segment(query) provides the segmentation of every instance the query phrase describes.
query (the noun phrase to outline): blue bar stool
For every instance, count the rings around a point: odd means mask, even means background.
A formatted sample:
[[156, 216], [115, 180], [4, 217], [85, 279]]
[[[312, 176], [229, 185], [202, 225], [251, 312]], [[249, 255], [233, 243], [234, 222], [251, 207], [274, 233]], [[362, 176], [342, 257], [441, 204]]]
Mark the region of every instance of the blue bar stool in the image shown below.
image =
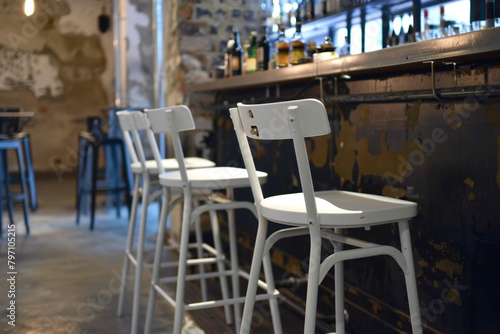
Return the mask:
[[[89, 131], [82, 132], [79, 136], [78, 159], [77, 196], [76, 206], [77, 210], [76, 224], [80, 223], [80, 217], [83, 207], [84, 197], [90, 198], [90, 229], [94, 230], [95, 220], [96, 198], [98, 193], [104, 193], [113, 195], [118, 219], [120, 216], [120, 210], [121, 204], [120, 195], [124, 193], [126, 204], [130, 213], [131, 201], [131, 189], [128, 176], [129, 172], [127, 165], [127, 159], [124, 142], [122, 138], [109, 138], [102, 129], [102, 119], [94, 116], [87, 119]], [[100, 177], [105, 170], [111, 170], [112, 177]], [[104, 169], [100, 168], [100, 156], [104, 157], [103, 165]]]
[[[23, 125], [22, 118], [31, 117], [33, 113], [21, 113], [19, 108], [0, 108], [1, 117], [0, 118], [0, 234], [1, 234], [3, 206], [5, 200], [7, 203], [8, 213], [11, 224], [14, 224], [13, 200], [22, 201], [26, 231], [28, 235], [30, 231], [28, 207], [28, 200], [33, 211], [36, 209], [37, 205], [34, 171], [31, 154], [30, 139], [29, 135], [21, 130]], [[9, 170], [8, 155], [8, 150], [14, 150], [17, 157], [18, 167], [18, 173], [11, 175]], [[20, 191], [15, 193], [11, 191], [11, 182], [18, 181], [20, 187]]]
[[[3, 202], [5, 199], [7, 202], [10, 222], [14, 225], [13, 204], [13, 200], [20, 200], [22, 201], [25, 224], [27, 235], [30, 232], [27, 191], [26, 180], [26, 176], [24, 168], [24, 163], [22, 151], [22, 140], [18, 138], [12, 138], [8, 139], [0, 139], [0, 175], [1, 182], [0, 189], [0, 197], [2, 200], [0, 207], [0, 226], [2, 226]], [[19, 170], [20, 181], [21, 189], [19, 193], [13, 193], [11, 190], [11, 179], [8, 161], [8, 150], [15, 150], [16, 153]], [[5, 194], [3, 191], [5, 187]]]

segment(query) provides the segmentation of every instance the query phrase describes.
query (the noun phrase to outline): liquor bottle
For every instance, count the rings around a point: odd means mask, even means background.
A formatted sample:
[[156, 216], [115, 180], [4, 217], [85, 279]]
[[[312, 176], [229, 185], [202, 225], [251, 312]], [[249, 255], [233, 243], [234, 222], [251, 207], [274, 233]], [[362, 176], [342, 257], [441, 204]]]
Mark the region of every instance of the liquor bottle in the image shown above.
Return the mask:
[[315, 4], [315, 0], [309, 0], [309, 13], [308, 15], [311, 20], [315, 18], [316, 13]]
[[296, 25], [296, 30], [293, 36], [292, 37], [291, 44], [290, 61], [292, 65], [296, 65], [300, 63], [300, 59], [301, 59], [305, 57], [305, 44], [304, 39], [301, 32], [301, 22], [297, 22]]
[[486, 0], [486, 28], [490, 28], [494, 27], [495, 23], [495, 4], [494, 0]]
[[233, 36], [234, 42], [231, 49], [230, 54], [231, 52], [230, 58], [231, 76], [241, 75], [242, 74], [243, 56], [243, 52], [242, 47], [240, 43], [240, 38], [239, 31], [237, 27], [236, 26], [233, 30]]
[[224, 76], [225, 78], [233, 76], [232, 75], [231, 63], [232, 53], [232, 49], [235, 42], [234, 37], [235, 36], [231, 36], [228, 40], [226, 46], [226, 48], [224, 56]]
[[345, 56], [350, 55], [350, 45], [348, 36], [345, 36], [345, 41], [344, 45], [340, 48], [339, 52], [339, 56]]
[[422, 39], [424, 40], [428, 40], [432, 39], [432, 33], [430, 29], [429, 21], [428, 16], [428, 9], [424, 9], [424, 27], [422, 35]]
[[279, 36], [277, 41], [276, 42], [276, 57], [277, 66], [281, 68], [284, 67], [288, 67], [289, 65], [289, 60], [290, 46], [288, 41], [285, 36], [285, 27], [282, 25], [279, 30]]
[[410, 24], [408, 28], [408, 31], [406, 35], [405, 43], [410, 43], [415, 42], [415, 34], [412, 23]]
[[446, 24], [444, 16], [445, 12], [444, 6], [442, 4], [440, 7], [440, 19], [439, 34], [442, 38], [443, 37], [447, 36], [446, 28]]
[[257, 35], [256, 31], [252, 31], [250, 37], [250, 44], [247, 50], [247, 52], [246, 73], [253, 73], [257, 71]]
[[268, 65], [270, 58], [270, 47], [268, 39], [267, 41], [266, 30], [266, 25], [261, 26], [261, 33], [257, 48], [256, 57], [257, 55], [257, 65], [258, 71], [261, 71], [268, 70]]
[[295, 16], [296, 22], [301, 22], [302, 20], [302, 13], [304, 1], [301, 1], [297, 3], [297, 7], [295, 11]]

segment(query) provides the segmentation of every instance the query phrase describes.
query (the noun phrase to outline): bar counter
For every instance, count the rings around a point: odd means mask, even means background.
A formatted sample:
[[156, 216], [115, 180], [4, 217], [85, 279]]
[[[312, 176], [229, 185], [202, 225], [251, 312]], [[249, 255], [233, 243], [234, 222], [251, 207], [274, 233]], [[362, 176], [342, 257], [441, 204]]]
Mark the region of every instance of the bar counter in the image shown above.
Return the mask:
[[[221, 165], [243, 166], [227, 109], [240, 101], [259, 102], [318, 97], [328, 109], [332, 134], [308, 142], [316, 190], [339, 189], [378, 194], [405, 199], [418, 203], [419, 213], [411, 224], [419, 296], [425, 331], [431, 333], [500, 333], [500, 289], [498, 285], [500, 274], [500, 53], [500, 27], [428, 41], [414, 43], [332, 60], [194, 84], [191, 94], [195, 110], [202, 110], [213, 117], [213, 142], [215, 162]], [[350, 261], [345, 263], [346, 281], [345, 291], [346, 309], [350, 317], [347, 330], [354, 333], [394, 333], [409, 332], [409, 320], [403, 281], [392, 261], [382, 257], [369, 260]], [[276, 278], [287, 303], [298, 312], [304, 307], [305, 285], [301, 279], [307, 271], [308, 238], [282, 242], [272, 255]], [[254, 144], [257, 168], [270, 174], [265, 190], [269, 195], [298, 191], [296, 166], [290, 166], [288, 155], [275, 156], [276, 144], [293, 150], [289, 142]], [[318, 319], [325, 332], [331, 330], [333, 307], [333, 273], [321, 285]], [[397, 243], [394, 229], [376, 227], [369, 231], [348, 231], [351, 236]], [[248, 264], [251, 257], [255, 223], [240, 224], [240, 243], [248, 249], [241, 254], [241, 260]]]

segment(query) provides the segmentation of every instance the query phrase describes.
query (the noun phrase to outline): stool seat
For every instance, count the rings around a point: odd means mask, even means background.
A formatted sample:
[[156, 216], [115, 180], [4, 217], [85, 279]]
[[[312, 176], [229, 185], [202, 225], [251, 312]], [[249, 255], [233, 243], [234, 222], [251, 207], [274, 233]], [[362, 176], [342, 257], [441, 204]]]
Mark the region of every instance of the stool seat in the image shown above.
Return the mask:
[[[417, 216], [417, 204], [415, 203], [382, 196], [342, 191], [321, 191], [315, 193], [315, 198], [320, 226], [323, 228], [350, 228], [372, 226], [402, 219], [409, 219]], [[307, 211], [303, 193], [294, 193], [267, 197], [261, 201], [262, 215], [269, 220], [279, 223], [298, 226], [307, 226]]]
[[[190, 188], [208, 188], [214, 190], [219, 189], [249, 187], [248, 173], [245, 169], [230, 167], [213, 167], [211, 168], [203, 168], [188, 170], [187, 175], [189, 182]], [[174, 172], [168, 172], [159, 176], [159, 183], [164, 186], [178, 188], [183, 187], [183, 182], [180, 171], [176, 171]], [[260, 183], [263, 184], [267, 181], [267, 173], [261, 172], [257, 173]]]
[[[211, 167], [215, 166], [215, 163], [209, 160], [203, 158], [195, 157], [188, 157], [185, 159], [186, 167], [189, 168], [198, 168]], [[177, 160], [174, 158], [170, 158], [161, 160], [164, 170], [167, 171], [177, 170], [179, 168]], [[153, 175], [158, 174], [158, 166], [155, 160], [148, 160], [144, 163], [148, 173]], [[137, 161], [131, 163], [131, 169], [133, 173], [142, 173], [143, 168], [141, 162]]]

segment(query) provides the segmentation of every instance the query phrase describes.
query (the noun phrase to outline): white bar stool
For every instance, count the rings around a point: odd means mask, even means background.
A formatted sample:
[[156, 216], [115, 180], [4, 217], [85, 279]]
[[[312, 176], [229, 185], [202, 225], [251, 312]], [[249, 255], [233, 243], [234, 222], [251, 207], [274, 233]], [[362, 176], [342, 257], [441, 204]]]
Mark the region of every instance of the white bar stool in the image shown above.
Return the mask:
[[[144, 151], [139, 131], [145, 130], [141, 125], [137, 126], [136, 122], [134, 122], [134, 114], [143, 114], [139, 111], [119, 111], [117, 114], [125, 143], [131, 159], [131, 167], [134, 177], [134, 183], [133, 196], [124, 261], [122, 272], [120, 291], [117, 312], [118, 316], [122, 316], [123, 312], [124, 299], [126, 290], [126, 280], [131, 264], [136, 267], [134, 284], [132, 318], [131, 333], [133, 334], [137, 333], [138, 329], [142, 275], [142, 271], [146, 267], [152, 268], [152, 264], [143, 264], [144, 251], [144, 245], [147, 217], [147, 209], [150, 203], [154, 202], [159, 196], [164, 195], [170, 197], [159, 187], [158, 180], [158, 175], [160, 171], [171, 171], [178, 170], [178, 164], [176, 159], [162, 159], [160, 162], [161, 167], [159, 168], [156, 160], [147, 160]], [[198, 168], [215, 166], [215, 163], [206, 159], [195, 157], [188, 157], [185, 164], [190, 168]], [[133, 245], [139, 199], [142, 197], [141, 210], [139, 225], [136, 255], [133, 254]], [[153, 149], [157, 148], [156, 143]]]
[[[335, 265], [335, 304], [336, 334], [345, 334], [343, 280], [343, 261], [374, 256], [387, 255], [394, 258], [404, 273], [409, 305], [409, 312], [413, 333], [422, 333], [422, 329], [409, 226], [409, 220], [417, 215], [417, 207], [416, 203], [381, 196], [341, 191], [314, 191], [306, 146], [305, 138], [330, 134], [329, 122], [324, 105], [320, 101], [313, 99], [302, 100], [255, 105], [238, 103], [237, 108], [231, 108], [230, 111], [243, 159], [248, 170], [256, 205], [260, 214], [255, 248], [251, 266], [250, 277], [240, 333], [250, 332], [258, 278], [263, 257], [267, 255], [274, 243], [281, 238], [309, 234], [311, 246], [310, 250], [304, 333], [309, 334], [315, 333], [315, 327], [318, 293], [318, 287], [331, 268]], [[264, 198], [257, 177], [247, 137], [258, 140], [275, 140], [292, 139], [303, 193], [285, 194]], [[341, 230], [349, 228], [368, 228], [372, 226], [398, 222], [401, 245], [401, 250], [391, 246], [377, 244], [343, 236]], [[321, 261], [321, 238], [332, 240], [336, 246], [334, 252]], [[268, 220], [288, 226], [266, 238]], [[342, 244], [347, 244], [357, 248], [342, 251]]]
[[[175, 307], [173, 334], [181, 334], [184, 310], [196, 310], [214, 307], [224, 307], [227, 324], [233, 323], [229, 307], [234, 304], [234, 323], [237, 330], [240, 326], [241, 314], [240, 304], [244, 302], [245, 297], [240, 297], [239, 288], [239, 277], [248, 278], [248, 274], [240, 270], [238, 265], [237, 244], [234, 214], [234, 209], [247, 209], [257, 216], [255, 204], [245, 201], [234, 201], [233, 196], [233, 189], [251, 186], [246, 169], [229, 167], [218, 167], [194, 169], [186, 169], [186, 161], [184, 157], [179, 132], [195, 129], [195, 125], [190, 110], [185, 106], [175, 106], [161, 109], [146, 110], [153, 132], [149, 131], [148, 136], [153, 147], [153, 133], [165, 133], [170, 135], [179, 167], [179, 171], [162, 173], [159, 177], [160, 184], [166, 188], [181, 189], [183, 193], [183, 212], [179, 256], [179, 260], [174, 263], [178, 267], [177, 276], [160, 278], [159, 271], [162, 253], [163, 237], [162, 233], [169, 208], [169, 203], [164, 201], [161, 215], [146, 322], [145, 333], [150, 333], [156, 295], [159, 294]], [[208, 211], [210, 214], [211, 230], [214, 242], [213, 246], [203, 243], [203, 249], [212, 256], [207, 258], [188, 259], [188, 254], [190, 227], [200, 214]], [[223, 299], [215, 300], [206, 300], [185, 304], [186, 281], [204, 278], [219, 278]], [[273, 276], [265, 275], [265, 282], [257, 280], [257, 284], [267, 291], [256, 297], [260, 300], [269, 300], [271, 309], [273, 324], [276, 333], [281, 333], [281, 323], [277, 303], [278, 292], [274, 287]], [[226, 270], [217, 217], [216, 210], [226, 210], [228, 214], [230, 269]], [[197, 274], [187, 274], [188, 265], [207, 264], [212, 263], [217, 265], [217, 271]], [[174, 298], [160, 285], [162, 283], [176, 283], [176, 293]], [[205, 204], [199, 205], [193, 202], [193, 192], [205, 193]], [[268, 175], [262, 172], [255, 172], [256, 182], [265, 183]], [[230, 298], [226, 280], [227, 276], [231, 277], [233, 297]], [[270, 258], [265, 258], [266, 268], [270, 269]], [[160, 158], [157, 150], [153, 150], [156, 160]], [[226, 189], [225, 195], [218, 193]]]

